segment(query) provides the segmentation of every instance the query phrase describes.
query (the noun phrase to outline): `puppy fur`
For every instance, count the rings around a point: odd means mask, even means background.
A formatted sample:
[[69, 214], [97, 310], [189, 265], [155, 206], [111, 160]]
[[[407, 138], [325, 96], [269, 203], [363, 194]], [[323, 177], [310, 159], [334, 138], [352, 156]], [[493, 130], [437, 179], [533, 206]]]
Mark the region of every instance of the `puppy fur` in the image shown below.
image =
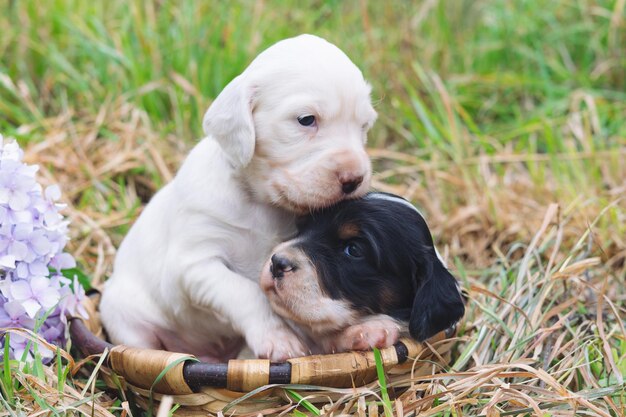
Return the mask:
[[464, 303], [455, 278], [449, 272], [435, 248], [427, 225], [421, 214], [407, 201], [397, 196], [381, 193], [372, 193], [361, 199], [342, 202], [333, 207], [319, 211], [300, 219], [298, 236], [277, 246], [262, 272], [261, 285], [276, 312], [291, 321], [305, 333], [312, 349], [324, 353], [374, 347], [387, 347], [396, 342], [402, 333], [408, 333], [417, 340], [422, 341], [454, 325], [464, 315]]
[[119, 344], [191, 353], [207, 361], [223, 361], [236, 356], [245, 341], [256, 356], [278, 360], [307, 353], [303, 343], [271, 308], [258, 283], [262, 267], [272, 248], [295, 233], [294, 216], [363, 195], [369, 186], [371, 167], [364, 147], [367, 132], [377, 117], [370, 100], [370, 88], [359, 70], [341, 50], [322, 39], [309, 34], [276, 43], [260, 54], [243, 73], [228, 84], [206, 112], [203, 125], [206, 136], [190, 153], [174, 179], [153, 197], [127, 235], [118, 251], [112, 276], [106, 283], [101, 303], [102, 320], [112, 341]]

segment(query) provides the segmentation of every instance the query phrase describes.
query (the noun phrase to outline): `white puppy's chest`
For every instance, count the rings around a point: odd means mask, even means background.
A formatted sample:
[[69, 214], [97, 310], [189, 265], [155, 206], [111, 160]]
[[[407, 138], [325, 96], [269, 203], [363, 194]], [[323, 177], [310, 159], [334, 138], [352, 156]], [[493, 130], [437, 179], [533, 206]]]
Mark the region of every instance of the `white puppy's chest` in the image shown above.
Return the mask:
[[256, 281], [259, 279], [262, 266], [275, 246], [295, 233], [293, 218], [280, 210], [266, 207], [256, 207], [256, 210], [250, 210], [242, 220], [241, 224], [248, 223], [248, 227], [238, 227], [234, 229], [228, 242], [222, 247], [226, 250], [225, 261], [231, 270]]
[[[161, 342], [169, 350], [190, 352], [200, 356], [226, 357], [240, 346], [238, 342], [240, 336], [234, 331], [233, 326], [220, 310], [200, 307], [189, 300], [189, 294], [194, 292], [194, 288], [184, 290], [190, 269], [196, 270], [217, 260], [234, 273], [250, 280], [256, 286], [264, 263], [275, 245], [295, 233], [294, 217], [282, 210], [253, 202], [241, 196], [233, 196], [233, 187], [229, 187], [231, 194], [227, 196], [212, 194], [215, 199], [222, 200], [220, 204], [213, 203], [201, 210], [193, 205], [199, 202], [194, 198], [178, 201], [185, 209], [174, 209], [181, 214], [169, 217], [173, 220], [168, 226], [170, 238], [163, 268], [155, 268], [152, 277], [158, 276], [160, 284], [157, 288], [152, 287], [153, 296], [161, 307], [161, 315], [165, 319], [158, 332]], [[265, 301], [249, 299], [247, 291], [243, 290], [231, 300], [233, 305], [248, 305]], [[208, 269], [207, 274], [203, 279], [210, 280], [217, 278], [214, 285], [222, 287], [237, 285], [226, 276], [214, 277]], [[178, 177], [174, 186], [164, 192], [169, 193], [185, 193], [174, 188], [183, 183]], [[154, 268], [157, 263], [153, 258], [147, 268]]]
[[232, 170], [216, 142], [206, 138], [194, 148], [173, 183], [173, 189], [167, 191], [174, 194], [178, 206], [172, 216], [179, 225], [173, 224], [170, 233], [174, 235], [179, 242], [176, 247], [185, 249], [183, 256], [194, 262], [202, 258], [218, 256], [230, 269], [254, 280], [258, 280], [261, 266], [271, 250], [276, 244], [295, 233], [294, 216], [284, 210], [254, 201], [246, 190], [244, 185], [234, 176]]

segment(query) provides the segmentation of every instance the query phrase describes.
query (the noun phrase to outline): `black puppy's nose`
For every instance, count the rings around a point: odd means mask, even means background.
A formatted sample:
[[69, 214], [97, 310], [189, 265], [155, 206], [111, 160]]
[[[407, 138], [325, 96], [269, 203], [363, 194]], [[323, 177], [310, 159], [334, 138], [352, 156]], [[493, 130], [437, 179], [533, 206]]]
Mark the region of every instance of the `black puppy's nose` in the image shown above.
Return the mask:
[[342, 189], [343, 193], [347, 195], [350, 194], [356, 190], [362, 182], [364, 177], [360, 176], [359, 177], [353, 178], [349, 180], [345, 181], [342, 182]]
[[270, 267], [270, 271], [273, 278], [283, 278], [285, 273], [294, 270], [295, 268], [294, 264], [288, 259], [279, 255], [275, 254], [271, 258]]

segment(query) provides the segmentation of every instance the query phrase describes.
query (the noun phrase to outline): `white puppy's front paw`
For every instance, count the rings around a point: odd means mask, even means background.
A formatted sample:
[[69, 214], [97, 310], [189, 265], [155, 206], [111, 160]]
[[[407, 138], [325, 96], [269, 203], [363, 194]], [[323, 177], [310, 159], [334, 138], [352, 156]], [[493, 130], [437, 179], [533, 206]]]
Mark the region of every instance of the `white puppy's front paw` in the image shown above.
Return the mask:
[[257, 358], [269, 359], [273, 362], [282, 362], [288, 359], [307, 355], [305, 347], [301, 340], [286, 326], [279, 326], [262, 329], [262, 331], [253, 331], [246, 335], [246, 342]]
[[390, 318], [377, 318], [347, 327], [336, 335], [330, 343], [330, 349], [334, 351], [340, 352], [352, 350], [368, 350], [374, 347], [379, 348], [383, 348], [390, 347], [399, 340], [400, 334], [400, 328], [397, 322]]

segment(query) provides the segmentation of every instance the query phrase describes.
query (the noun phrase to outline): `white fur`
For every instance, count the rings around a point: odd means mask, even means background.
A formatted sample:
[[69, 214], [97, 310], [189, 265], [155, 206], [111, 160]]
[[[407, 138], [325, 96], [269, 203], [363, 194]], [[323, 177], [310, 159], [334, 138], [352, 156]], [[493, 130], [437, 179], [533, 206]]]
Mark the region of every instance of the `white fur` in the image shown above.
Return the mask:
[[[277, 43], [259, 55], [242, 74], [225, 87], [206, 113], [203, 124], [207, 136], [191, 152], [174, 179], [154, 196], [128, 234], [118, 251], [113, 274], [106, 283], [101, 303], [102, 320], [113, 342], [140, 347], [165, 349], [195, 354], [206, 360], [224, 360], [236, 355], [243, 339], [257, 356], [280, 360], [305, 353], [302, 343], [271, 309], [258, 284], [262, 266], [274, 246], [294, 233], [293, 215], [365, 194], [372, 171], [364, 147], [367, 131], [376, 118], [369, 96], [370, 88], [360, 72], [338, 48], [318, 37], [303, 35]], [[347, 196], [342, 193], [342, 182], [363, 178], [357, 190]], [[316, 126], [300, 126], [297, 117], [310, 114], [316, 117]]]

